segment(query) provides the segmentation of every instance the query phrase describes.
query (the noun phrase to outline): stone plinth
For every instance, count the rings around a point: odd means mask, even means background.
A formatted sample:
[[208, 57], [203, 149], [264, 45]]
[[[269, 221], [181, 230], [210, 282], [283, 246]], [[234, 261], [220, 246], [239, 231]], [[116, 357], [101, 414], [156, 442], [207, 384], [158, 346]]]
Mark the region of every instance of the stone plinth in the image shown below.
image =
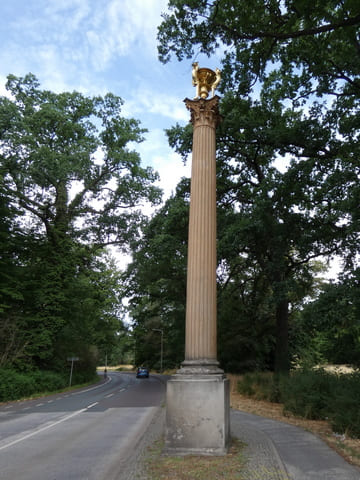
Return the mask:
[[178, 374], [173, 376], [167, 384], [167, 406], [166, 417], [165, 450], [166, 454], [181, 455], [193, 454], [208, 455], [223, 455], [227, 453], [230, 434], [229, 413], [229, 381], [220, 374], [195, 375]]

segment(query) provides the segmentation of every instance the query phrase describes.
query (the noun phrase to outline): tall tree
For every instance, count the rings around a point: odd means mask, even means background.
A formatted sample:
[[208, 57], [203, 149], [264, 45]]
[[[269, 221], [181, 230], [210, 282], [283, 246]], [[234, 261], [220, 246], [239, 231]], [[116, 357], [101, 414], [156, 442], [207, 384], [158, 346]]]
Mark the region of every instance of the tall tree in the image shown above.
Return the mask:
[[134, 335], [136, 342], [136, 362], [159, 367], [159, 332], [153, 332], [154, 328], [163, 330], [164, 348], [164, 366], [172, 368], [179, 365], [184, 358], [184, 336], [186, 292], [186, 262], [188, 227], [189, 191], [189, 181], [184, 179], [178, 185], [175, 194], [166, 201], [164, 205], [153, 217], [144, 228], [143, 235], [132, 247], [133, 260], [124, 275], [126, 282], [126, 295], [129, 299], [129, 312], [133, 322]]
[[[191, 58], [196, 50], [211, 55], [219, 46], [223, 47], [223, 81], [220, 87], [224, 95], [221, 106], [224, 119], [218, 135], [219, 201], [238, 212], [239, 226], [230, 228], [238, 240], [237, 255], [253, 255], [271, 286], [277, 325], [275, 367], [280, 372], [289, 368], [288, 347], [289, 309], [293, 295], [309, 277], [308, 262], [317, 256], [345, 252], [353, 262], [359, 245], [359, 165], [357, 161], [359, 146], [355, 139], [358, 135], [359, 72], [359, 41], [357, 30], [360, 20], [358, 8], [353, 2], [279, 2], [253, 2], [220, 0], [199, 2], [169, 1], [170, 10], [159, 29], [159, 51], [161, 60], [167, 62], [172, 52], [180, 59]], [[170, 137], [173, 145], [186, 152], [189, 145], [187, 133], [176, 128]], [[288, 170], [274, 168], [281, 157]]]
[[139, 206], [145, 202], [157, 203], [160, 198], [159, 189], [153, 185], [158, 176], [149, 168], [141, 167], [139, 155], [127, 147], [130, 142], [141, 142], [144, 131], [136, 120], [123, 118], [121, 114], [122, 99], [112, 94], [90, 98], [76, 92], [58, 94], [41, 89], [35, 76], [31, 74], [21, 78], [10, 75], [6, 87], [10, 93], [10, 98], [0, 97], [0, 158], [1, 190], [9, 208], [16, 211], [16, 223], [26, 241], [26, 255], [18, 262], [22, 277], [24, 299], [20, 316], [26, 320], [27, 333], [23, 343], [33, 346], [28, 348], [29, 355], [41, 361], [51, 360], [56, 343], [67, 327], [80, 328], [79, 323], [71, 323], [76, 301], [70, 302], [69, 296], [80, 301], [84, 293], [82, 272], [91, 270], [95, 258], [106, 245], [115, 244], [124, 249], [132, 238], [137, 235], [143, 218]]

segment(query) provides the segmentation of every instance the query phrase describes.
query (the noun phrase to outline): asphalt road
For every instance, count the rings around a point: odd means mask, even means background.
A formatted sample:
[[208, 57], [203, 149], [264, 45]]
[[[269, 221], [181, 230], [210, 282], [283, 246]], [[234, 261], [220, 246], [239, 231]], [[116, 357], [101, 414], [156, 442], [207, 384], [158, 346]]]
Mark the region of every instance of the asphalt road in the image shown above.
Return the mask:
[[152, 376], [148, 379], [136, 379], [135, 374], [123, 373], [110, 373], [108, 379], [100, 384], [70, 393], [41, 398], [35, 400], [9, 403], [0, 406], [0, 480], [103, 480], [129, 478], [123, 474], [131, 469], [130, 463], [136, 458], [134, 454], [147, 428], [159, 412], [159, 408], [165, 401], [165, 383], [160, 377]]

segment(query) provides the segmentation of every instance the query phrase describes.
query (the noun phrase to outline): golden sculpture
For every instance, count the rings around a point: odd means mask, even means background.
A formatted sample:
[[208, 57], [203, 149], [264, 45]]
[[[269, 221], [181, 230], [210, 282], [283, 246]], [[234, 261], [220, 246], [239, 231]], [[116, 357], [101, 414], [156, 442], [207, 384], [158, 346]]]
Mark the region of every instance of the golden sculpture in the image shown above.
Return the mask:
[[195, 98], [201, 98], [206, 99], [208, 96], [210, 91], [212, 92], [212, 96], [214, 97], [216, 88], [220, 82], [221, 78], [221, 72], [217, 67], [214, 73], [214, 71], [208, 68], [199, 68], [197, 61], [192, 64], [192, 82], [193, 86], [196, 86], [196, 94]]

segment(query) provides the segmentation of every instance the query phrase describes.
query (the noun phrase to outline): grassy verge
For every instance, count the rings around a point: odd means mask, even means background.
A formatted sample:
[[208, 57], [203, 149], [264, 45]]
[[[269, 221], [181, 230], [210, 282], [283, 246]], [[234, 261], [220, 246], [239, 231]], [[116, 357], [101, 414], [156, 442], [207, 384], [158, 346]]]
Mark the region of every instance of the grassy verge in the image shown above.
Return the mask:
[[192, 455], [179, 457], [175, 456], [167, 456], [161, 455], [163, 447], [163, 442], [159, 441], [154, 444], [149, 451], [147, 466], [147, 473], [149, 480], [187, 480], [191, 479], [204, 480], [246, 480], [242, 475], [245, 463], [245, 460], [242, 453], [244, 444], [233, 438], [231, 447], [228, 454], [224, 456], [200, 456]]

